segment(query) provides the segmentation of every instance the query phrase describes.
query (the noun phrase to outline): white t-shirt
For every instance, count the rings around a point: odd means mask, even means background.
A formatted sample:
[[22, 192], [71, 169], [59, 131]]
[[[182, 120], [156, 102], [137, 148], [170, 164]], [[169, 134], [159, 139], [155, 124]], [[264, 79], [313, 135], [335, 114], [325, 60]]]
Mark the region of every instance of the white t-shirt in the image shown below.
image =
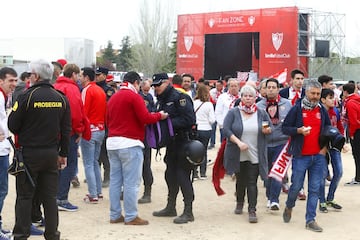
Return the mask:
[[[213, 104], [210, 102], [202, 102], [198, 99], [197, 98], [194, 102], [194, 110], [195, 112], [197, 109], [196, 116], [197, 129], [200, 130], [206, 131], [212, 129], [212, 125], [215, 121], [215, 117]], [[201, 108], [200, 106], [201, 104]]]
[[8, 124], [8, 117], [5, 108], [5, 99], [3, 94], [1, 92], [0, 94], [0, 134], [4, 134], [5, 139], [2, 141], [0, 141], [0, 156], [5, 156], [9, 154], [10, 152], [10, 147], [11, 147], [9, 142], [7, 139], [8, 136], [9, 138], [9, 132], [7, 122]]

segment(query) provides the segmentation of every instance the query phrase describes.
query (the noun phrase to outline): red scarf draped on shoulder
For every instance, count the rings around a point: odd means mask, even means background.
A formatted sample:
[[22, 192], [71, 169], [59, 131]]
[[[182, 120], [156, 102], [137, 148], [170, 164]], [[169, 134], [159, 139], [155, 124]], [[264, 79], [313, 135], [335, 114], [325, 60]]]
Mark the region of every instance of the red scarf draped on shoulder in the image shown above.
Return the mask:
[[224, 178], [226, 172], [223, 164], [225, 147], [226, 145], [226, 137], [222, 142], [217, 154], [217, 155], [213, 168], [212, 180], [215, 190], [216, 191], [218, 196], [225, 194], [225, 193], [221, 187], [220, 184], [220, 180]]

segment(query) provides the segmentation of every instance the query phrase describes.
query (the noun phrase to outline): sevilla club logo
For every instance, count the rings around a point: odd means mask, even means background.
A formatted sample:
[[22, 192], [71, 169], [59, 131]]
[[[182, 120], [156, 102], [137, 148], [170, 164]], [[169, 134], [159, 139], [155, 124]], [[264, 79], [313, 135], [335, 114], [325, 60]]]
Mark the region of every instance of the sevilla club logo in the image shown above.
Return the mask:
[[250, 16], [248, 19], [248, 23], [250, 24], [251, 27], [255, 22], [255, 17], [254, 16]]
[[277, 52], [281, 46], [283, 39], [283, 33], [276, 32], [278, 33], [272, 33], [272, 41], [273, 45], [276, 50]]
[[215, 24], [215, 20], [212, 18], [208, 20], [208, 24], [211, 29], [214, 25]]
[[184, 41], [185, 47], [187, 51], [188, 52], [189, 52], [192, 46], [194, 37], [192, 36], [184, 36]]

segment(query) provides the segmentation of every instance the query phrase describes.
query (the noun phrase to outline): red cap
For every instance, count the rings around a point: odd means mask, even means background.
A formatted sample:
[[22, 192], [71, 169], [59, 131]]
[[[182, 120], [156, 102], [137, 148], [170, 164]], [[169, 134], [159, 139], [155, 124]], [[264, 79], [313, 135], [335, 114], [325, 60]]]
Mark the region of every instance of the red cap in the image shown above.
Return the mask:
[[112, 74], [108, 74], [106, 78], [106, 82], [110, 82], [114, 80], [114, 76]]
[[62, 68], [63, 67], [67, 64], [67, 61], [64, 59], [58, 59], [57, 61], [60, 65], [61, 63]]

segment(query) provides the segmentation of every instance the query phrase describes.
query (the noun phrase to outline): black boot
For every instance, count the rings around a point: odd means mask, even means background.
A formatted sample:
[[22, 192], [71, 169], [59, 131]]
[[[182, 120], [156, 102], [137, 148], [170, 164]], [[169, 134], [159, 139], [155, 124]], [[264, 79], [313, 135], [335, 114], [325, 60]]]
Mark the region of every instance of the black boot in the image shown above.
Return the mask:
[[177, 216], [176, 207], [175, 209], [176, 204], [176, 200], [173, 200], [168, 198], [168, 202], [166, 207], [163, 209], [159, 211], [155, 211], [153, 212], [153, 216], [162, 217], [172, 217]]
[[256, 210], [254, 209], [250, 209], [249, 212], [249, 223], [257, 223], [258, 221], [256, 214]]
[[185, 204], [185, 206], [184, 211], [182, 215], [176, 218], [175, 218], [173, 222], [177, 224], [181, 224], [186, 223], [194, 221], [194, 217], [192, 211], [192, 203], [188, 204]]
[[151, 186], [145, 186], [144, 190], [144, 194], [143, 195], [138, 201], [139, 204], [148, 203], [152, 202], [151, 201]]
[[243, 212], [243, 202], [237, 202], [236, 209], [235, 207], [234, 213], [237, 214], [242, 214]]

